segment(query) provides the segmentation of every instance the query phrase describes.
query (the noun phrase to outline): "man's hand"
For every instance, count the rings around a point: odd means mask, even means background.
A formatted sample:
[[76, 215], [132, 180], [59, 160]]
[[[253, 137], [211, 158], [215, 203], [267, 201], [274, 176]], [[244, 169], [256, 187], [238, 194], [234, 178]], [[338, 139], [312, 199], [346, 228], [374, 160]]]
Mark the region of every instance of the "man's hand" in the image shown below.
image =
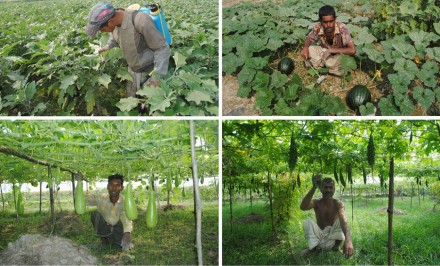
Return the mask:
[[323, 61], [327, 60], [327, 59], [332, 53], [331, 48], [329, 48], [323, 53], [322, 58]]
[[322, 176], [319, 174], [312, 177], [313, 188], [318, 188], [320, 185], [321, 180]]
[[348, 258], [352, 256], [353, 254], [353, 246], [351, 242], [352, 241], [345, 241], [344, 246], [344, 252], [345, 258]]
[[301, 56], [304, 60], [308, 60], [309, 56], [309, 51], [308, 47], [304, 47], [301, 52], [300, 54]]
[[134, 246], [131, 240], [131, 233], [127, 232], [125, 233], [124, 233], [121, 244], [123, 250], [128, 250], [134, 247]]

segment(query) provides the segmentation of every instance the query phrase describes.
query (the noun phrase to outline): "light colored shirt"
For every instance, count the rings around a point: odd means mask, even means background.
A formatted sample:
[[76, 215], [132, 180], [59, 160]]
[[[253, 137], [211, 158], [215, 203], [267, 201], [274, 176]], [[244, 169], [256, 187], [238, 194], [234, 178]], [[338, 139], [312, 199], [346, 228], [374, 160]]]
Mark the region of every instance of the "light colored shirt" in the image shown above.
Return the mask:
[[93, 206], [97, 206], [99, 211], [104, 218], [107, 223], [111, 225], [116, 225], [120, 219], [123, 225], [123, 229], [124, 233], [132, 231], [133, 227], [132, 221], [127, 218], [124, 205], [124, 197], [120, 194], [118, 201], [114, 204], [110, 201], [109, 194], [107, 193], [100, 196], [91, 197], [87, 198], [87, 204]]
[[353, 41], [350, 33], [346, 25], [340, 22], [335, 22], [335, 26], [334, 37], [332, 41], [332, 44], [329, 43], [326, 38], [324, 33], [324, 29], [320, 22], [319, 22], [314, 25], [312, 30], [309, 34], [308, 36], [312, 41], [312, 43], [317, 42], [318, 42], [318, 45], [325, 44], [330, 47], [335, 48], [343, 48], [347, 47], [348, 43]]

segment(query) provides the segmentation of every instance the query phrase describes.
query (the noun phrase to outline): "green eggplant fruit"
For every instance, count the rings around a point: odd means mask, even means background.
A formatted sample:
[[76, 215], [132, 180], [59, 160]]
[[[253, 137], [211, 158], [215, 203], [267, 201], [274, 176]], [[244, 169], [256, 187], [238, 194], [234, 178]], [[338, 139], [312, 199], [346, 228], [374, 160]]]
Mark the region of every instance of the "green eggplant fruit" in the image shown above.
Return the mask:
[[138, 213], [134, 197], [133, 198], [132, 185], [131, 181], [130, 181], [126, 189], [127, 189], [124, 201], [125, 211], [128, 218], [128, 219], [132, 220], [136, 220], [138, 216]]
[[80, 215], [86, 212], [85, 198], [83, 190], [83, 181], [81, 180], [77, 182], [77, 184], [75, 192], [75, 209], [76, 213]]
[[155, 193], [154, 191], [150, 191], [149, 198], [146, 215], [146, 223], [148, 228], [152, 228], [156, 227], [158, 221], [157, 212], [156, 201], [155, 197]]

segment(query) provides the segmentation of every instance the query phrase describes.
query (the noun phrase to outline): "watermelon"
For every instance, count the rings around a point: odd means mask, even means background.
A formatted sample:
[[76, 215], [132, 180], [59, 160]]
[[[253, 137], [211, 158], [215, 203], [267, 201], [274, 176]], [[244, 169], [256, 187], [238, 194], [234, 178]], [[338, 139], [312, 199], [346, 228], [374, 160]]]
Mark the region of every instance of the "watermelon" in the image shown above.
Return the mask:
[[294, 64], [293, 60], [287, 57], [281, 59], [278, 65], [278, 70], [282, 73], [288, 75], [294, 70]]
[[350, 109], [356, 111], [361, 105], [365, 105], [366, 103], [371, 101], [371, 94], [366, 86], [362, 85], [355, 85], [347, 94], [346, 98], [346, 102]]

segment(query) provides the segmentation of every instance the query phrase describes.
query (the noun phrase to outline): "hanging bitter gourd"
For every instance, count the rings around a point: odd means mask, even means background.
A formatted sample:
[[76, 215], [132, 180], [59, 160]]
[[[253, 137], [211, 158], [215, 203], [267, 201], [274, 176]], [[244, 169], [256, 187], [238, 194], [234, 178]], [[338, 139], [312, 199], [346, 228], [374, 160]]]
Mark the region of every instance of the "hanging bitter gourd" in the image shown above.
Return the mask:
[[149, 194], [149, 198], [146, 215], [146, 223], [148, 228], [152, 228], [156, 227], [158, 221], [156, 203], [155, 193], [154, 191], [150, 191]]
[[75, 212], [80, 215], [84, 213], [85, 213], [86, 209], [84, 192], [83, 191], [83, 181], [81, 180], [80, 179], [77, 183], [76, 189], [75, 192]]
[[297, 179], [298, 187], [301, 187], [301, 182], [299, 173], [298, 172]]
[[339, 180], [337, 172], [337, 164], [335, 161], [334, 168], [334, 177], [337, 183], [339, 183]]
[[373, 170], [375, 163], [375, 150], [374, 141], [372, 135], [372, 133], [370, 133], [369, 142], [368, 141], [367, 152], [367, 159], [368, 163]]
[[288, 162], [290, 173], [292, 173], [297, 163], [298, 157], [297, 147], [295, 141], [294, 137], [294, 133], [292, 131], [290, 142], [289, 155]]
[[132, 185], [131, 180], [128, 185], [127, 185], [125, 198], [124, 201], [124, 205], [126, 214], [129, 220], [136, 220], [138, 216], [138, 213], [132, 189]]
[[367, 180], [366, 170], [365, 169], [364, 165], [362, 165], [362, 169], [363, 179], [364, 184], [366, 184]]
[[338, 169], [340, 170], [339, 173], [339, 178], [340, 182], [343, 186], [344, 188], [346, 187], [346, 183], [343, 176], [342, 172], [342, 168]]

